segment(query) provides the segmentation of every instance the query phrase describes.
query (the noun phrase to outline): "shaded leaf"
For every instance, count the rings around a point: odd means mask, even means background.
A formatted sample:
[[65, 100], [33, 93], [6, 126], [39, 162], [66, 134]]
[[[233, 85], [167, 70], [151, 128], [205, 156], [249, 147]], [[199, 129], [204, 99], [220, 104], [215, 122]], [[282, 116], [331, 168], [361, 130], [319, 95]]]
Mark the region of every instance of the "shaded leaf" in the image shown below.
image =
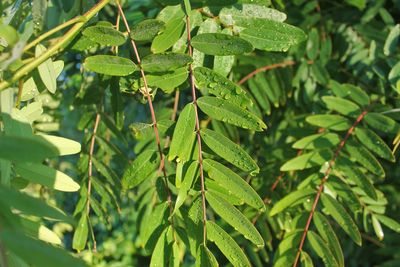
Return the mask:
[[119, 46], [125, 43], [126, 39], [125, 35], [117, 30], [111, 27], [106, 26], [102, 26], [96, 25], [97, 26], [92, 26], [88, 27], [83, 30], [82, 34], [90, 39], [90, 40], [105, 46]]
[[165, 24], [163, 21], [155, 19], [146, 19], [134, 25], [131, 29], [130, 36], [133, 40], [138, 41], [150, 41], [154, 39], [157, 35], [165, 29]]

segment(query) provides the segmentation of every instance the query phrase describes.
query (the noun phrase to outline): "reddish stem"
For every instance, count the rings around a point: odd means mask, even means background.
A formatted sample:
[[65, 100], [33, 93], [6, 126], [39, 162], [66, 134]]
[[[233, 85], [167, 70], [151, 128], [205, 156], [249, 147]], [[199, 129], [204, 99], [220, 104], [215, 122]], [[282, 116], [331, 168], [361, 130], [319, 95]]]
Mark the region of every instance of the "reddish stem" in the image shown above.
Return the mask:
[[312, 207], [305, 227], [303, 233], [300, 243], [293, 266], [296, 267], [299, 261], [302, 249], [305, 242], [308, 231], [314, 214], [325, 184], [328, 179], [336, 160], [351, 134], [352, 134], [356, 126], [360, 123], [367, 113], [367, 111], [363, 111], [357, 118], [353, 125], [349, 129], [344, 137], [338, 146], [333, 157], [329, 162], [329, 166], [325, 172], [320, 184], [315, 198]]
[[[196, 93], [196, 89], [194, 80], [193, 69], [192, 64], [189, 64], [189, 74], [192, 93], [193, 102], [195, 113], [195, 121], [197, 140], [198, 146], [199, 168], [200, 172], [201, 190], [202, 201], [203, 229], [203, 243], [205, 247], [207, 240], [206, 223], [207, 220], [206, 215], [206, 210], [205, 187], [203, 166], [202, 149], [202, 145], [200, 133], [200, 126], [198, 112], [197, 100]], [[193, 55], [193, 49], [191, 45], [190, 21], [189, 16], [187, 14], [186, 19], [186, 25], [188, 44], [188, 48], [189, 56], [192, 57]]]
[[[172, 199], [170, 190], [168, 184], [168, 180], [166, 171], [165, 166], [165, 157], [162, 151], [158, 127], [157, 125], [157, 121], [153, 105], [153, 102], [151, 97], [147, 80], [146, 76], [143, 69], [141, 65], [141, 60], [135, 41], [132, 39], [130, 39], [132, 48], [133, 48], [138, 65], [140, 69], [141, 76], [143, 80], [144, 86], [144, 94], [146, 97], [148, 102], [152, 120], [153, 128], [155, 135], [157, 146], [161, 161], [160, 164], [160, 168], [163, 174], [165, 187], [167, 192], [167, 200], [170, 212], [170, 216], [173, 214]], [[116, 1], [117, 6], [120, 14], [125, 26], [129, 36], [131, 32], [128, 22], [120, 4], [119, 1]], [[174, 221], [172, 215], [171, 217], [171, 225], [174, 229]], [[175, 239], [175, 234], [174, 237]]]

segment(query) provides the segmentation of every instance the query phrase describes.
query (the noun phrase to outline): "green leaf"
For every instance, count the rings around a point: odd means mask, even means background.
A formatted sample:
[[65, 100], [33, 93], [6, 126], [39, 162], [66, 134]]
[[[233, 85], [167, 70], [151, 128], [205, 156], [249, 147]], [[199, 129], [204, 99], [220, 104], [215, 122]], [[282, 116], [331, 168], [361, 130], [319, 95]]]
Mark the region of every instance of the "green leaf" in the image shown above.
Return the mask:
[[184, 67], [175, 70], [171, 72], [168, 72], [164, 74], [147, 74], [146, 76], [148, 84], [153, 87], [157, 87], [161, 89], [166, 93], [170, 93], [176, 88], [187, 80], [188, 76], [188, 71], [186, 67]]
[[313, 151], [308, 153], [302, 154], [286, 162], [279, 170], [283, 171], [302, 170], [321, 165], [329, 161], [332, 157], [332, 152], [328, 150], [321, 150], [319, 151]]
[[84, 68], [90, 71], [96, 72], [102, 74], [116, 76], [124, 76], [128, 75], [132, 73], [137, 69], [135, 64], [129, 59], [116, 56], [106, 55], [95, 55], [86, 58], [84, 62]]
[[64, 250], [50, 245], [42, 241], [33, 239], [25, 236], [18, 232], [14, 232], [7, 230], [3, 230], [0, 234], [2, 242], [7, 249], [17, 255], [27, 263], [30, 265], [47, 267], [45, 266], [51, 266], [68, 267], [72, 266], [77, 267], [83, 267], [87, 266], [82, 260], [74, 257], [69, 254]]
[[84, 211], [81, 216], [74, 234], [72, 244], [73, 249], [77, 250], [79, 254], [79, 252], [85, 249], [86, 244], [88, 236], [89, 228], [87, 220], [87, 215], [85, 211]]
[[237, 85], [228, 79], [210, 69], [203, 67], [196, 67], [194, 71], [195, 82], [197, 87], [198, 88], [213, 95], [244, 108], [252, 106], [252, 102], [244, 90], [243, 90]]
[[370, 104], [370, 99], [368, 95], [364, 90], [357, 86], [355, 86], [351, 84], [340, 84], [337, 82], [331, 79], [330, 84], [329, 84], [332, 90], [335, 95], [341, 98], [348, 98], [348, 99], [353, 101], [361, 106], [366, 106]]
[[314, 266], [311, 258], [305, 251], [302, 251], [301, 254], [301, 259], [300, 257], [301, 265], [301, 266], [308, 267], [312, 267]]
[[219, 156], [237, 167], [249, 173], [254, 176], [259, 172], [259, 168], [256, 163], [241, 147], [230, 140], [230, 139], [219, 133], [208, 129], [202, 129], [200, 132], [202, 139], [210, 149], [214, 152]]
[[191, 41], [192, 46], [199, 51], [209, 55], [225, 56], [234, 55], [239, 55], [249, 53], [253, 50], [253, 46], [247, 41], [239, 37], [221, 33], [205, 33], [194, 36]]
[[376, 214], [375, 213], [376, 218], [383, 224], [394, 231], [398, 233], [400, 233], [400, 223], [384, 215]]
[[167, 22], [165, 26], [165, 30], [160, 34], [155, 37], [152, 43], [151, 47], [151, 51], [154, 53], [159, 53], [163, 52], [167, 50], [175, 44], [179, 39], [184, 29], [185, 23], [183, 19], [184, 15], [182, 11], [182, 14], [180, 14], [176, 17]]
[[138, 185], [146, 179], [156, 170], [159, 165], [159, 157], [157, 152], [152, 150], [147, 150], [138, 155], [138, 156], [135, 160], [125, 171], [123, 175], [121, 183], [124, 189], [130, 189]]
[[368, 129], [356, 127], [355, 132], [356, 136], [360, 142], [361, 143], [371, 151], [377, 155], [378, 156], [387, 160], [394, 162], [395, 160], [393, 153], [383, 140], [376, 134], [372, 131]]
[[283, 52], [287, 51], [290, 47], [299, 43], [305, 40], [306, 36], [304, 32], [299, 28], [280, 22], [272, 20], [264, 19], [253, 19], [247, 23], [243, 24], [244, 30], [240, 31], [239, 36], [248, 41], [256, 48], [261, 50], [270, 51]]
[[323, 132], [325, 133], [316, 134], [305, 137], [295, 142], [292, 146], [293, 148], [300, 149], [315, 149], [330, 148], [335, 146], [339, 144], [340, 142], [340, 138], [337, 134], [329, 132]]
[[40, 184], [53, 189], [66, 192], [75, 192], [79, 190], [80, 186], [72, 178], [65, 174], [59, 171], [41, 164], [35, 163], [22, 163], [16, 164], [15, 169], [16, 173], [29, 181]]
[[324, 114], [322, 115], [313, 115], [306, 117], [306, 121], [311, 124], [320, 127], [337, 131], [347, 131], [352, 125], [352, 123], [346, 118], [340, 115], [336, 115]]
[[4, 37], [4, 39], [7, 43], [8, 46], [13, 46], [17, 43], [19, 39], [18, 32], [12, 27], [8, 25], [2, 24], [0, 26], [0, 35], [3, 40]]
[[126, 42], [126, 38], [124, 34], [115, 29], [111, 27], [105, 26], [99, 26], [95, 25], [97, 26], [92, 26], [88, 27], [83, 30], [82, 34], [90, 39], [90, 40], [100, 44], [100, 45], [111, 46], [119, 46], [125, 43]]
[[344, 267], [344, 259], [343, 252], [340, 246], [339, 240], [334, 231], [328, 220], [325, 216], [318, 212], [316, 212], [313, 217], [313, 221], [315, 226], [323, 240], [326, 242], [330, 250], [334, 256], [336, 260], [336, 261], [340, 267]]
[[230, 169], [219, 163], [213, 160], [209, 159], [205, 159], [203, 162], [204, 170], [207, 172], [209, 177], [214, 180], [221, 186], [225, 188], [232, 194], [239, 198], [245, 203], [258, 210], [263, 211], [265, 210], [265, 206], [263, 201], [254, 189], [245, 181], [238, 175]]
[[365, 168], [371, 172], [379, 176], [380, 177], [384, 177], [385, 173], [383, 168], [379, 161], [372, 155], [370, 151], [363, 146], [361, 145], [357, 142], [352, 140], [348, 140], [344, 148], [348, 153], [351, 158], [353, 158]]
[[196, 257], [196, 263], [195, 267], [218, 267], [219, 265], [215, 257], [209, 249], [202, 244], [201, 244]]
[[339, 267], [339, 265], [333, 255], [331, 251], [324, 240], [315, 233], [312, 231], [308, 231], [307, 236], [307, 238], [311, 246], [311, 247], [315, 252], [323, 261], [325, 266], [330, 267]]
[[384, 115], [377, 113], [370, 112], [365, 115], [364, 120], [366, 123], [374, 129], [385, 133], [397, 134], [400, 130], [400, 128], [397, 122], [390, 118]]
[[59, 238], [57, 234], [37, 221], [35, 221], [21, 217], [18, 218], [18, 219], [22, 227], [23, 232], [27, 235], [34, 238], [53, 244], [57, 245], [61, 245], [62, 243], [61, 239]]
[[155, 19], [146, 19], [134, 25], [131, 29], [130, 36], [133, 40], [138, 41], [150, 41], [154, 39], [157, 35], [165, 29], [165, 24], [163, 21]]
[[400, 24], [397, 24], [397, 25], [393, 27], [388, 35], [384, 44], [384, 55], [387, 56], [391, 55], [391, 54], [395, 53], [396, 49], [397, 49], [400, 36]]
[[184, 202], [188, 194], [188, 192], [199, 175], [199, 166], [197, 161], [195, 161], [190, 164], [185, 174], [184, 179], [179, 189], [179, 192], [175, 203], [175, 207], [174, 210], [176, 211]]
[[47, 142], [53, 146], [57, 149], [60, 156], [76, 154], [80, 152], [81, 150], [81, 144], [73, 140], [61, 137], [50, 135], [41, 134], [36, 136], [40, 138]]
[[145, 222], [145, 227], [141, 233], [141, 243], [148, 252], [153, 250], [157, 240], [158, 240], [166, 225], [167, 220], [168, 216], [168, 202], [164, 202], [154, 207], [149, 217], [147, 222]]
[[384, 236], [384, 234], [380, 223], [376, 216], [373, 215], [375, 214], [371, 214], [372, 223], [374, 231], [376, 235], [379, 240], [383, 240]]
[[253, 114], [246, 110], [225, 100], [220, 99], [215, 97], [204, 96], [196, 100], [201, 110], [213, 119], [220, 120], [227, 123], [235, 125], [242, 128], [251, 130], [260, 131], [267, 128], [264, 122], [259, 118]]
[[[48, 59], [38, 66], [38, 71], [41, 79], [46, 87], [51, 93], [55, 93], [55, 92], [57, 88], [57, 80], [56, 82], [57, 77], [55, 69], [52, 61], [50, 57], [49, 59]], [[35, 49], [35, 56], [36, 58], [46, 52], [46, 48], [42, 45], [38, 44]]]
[[258, 247], [264, 247], [264, 242], [260, 234], [249, 220], [236, 208], [222, 198], [210, 192], [206, 192], [206, 198], [208, 202], [214, 211], [239, 232], [247, 239], [249, 240]]
[[362, 242], [360, 233], [354, 221], [340, 203], [335, 199], [329, 195], [323, 193], [321, 196], [321, 200], [326, 210], [335, 220], [342, 229], [351, 237], [354, 242], [360, 246]]
[[179, 162], [187, 162], [190, 158], [191, 150], [192, 146], [191, 145], [195, 137], [195, 133], [194, 132], [196, 120], [195, 115], [194, 104], [187, 104], [181, 113], [176, 124], [172, 138], [168, 159], [173, 160], [178, 157]]
[[373, 199], [377, 200], [377, 194], [374, 187], [370, 181], [360, 169], [356, 167], [353, 167], [353, 163], [349, 160], [345, 158], [341, 157], [339, 157], [336, 162], [335, 167], [341, 171], [342, 171], [344, 175], [352, 181], [363, 191], [370, 197]]
[[[213, 70], [217, 73], [218, 73], [224, 77], [226, 77], [231, 71], [236, 61], [235, 60], [235, 56], [215, 56], [214, 59], [213, 66]], [[220, 32], [226, 34], [233, 35], [233, 30], [229, 28], [225, 28]]]
[[247, 25], [254, 19], [266, 19], [281, 22], [285, 21], [287, 17], [286, 14], [279, 11], [275, 9], [269, 8], [261, 5], [251, 4], [243, 4], [239, 5], [235, 5], [230, 7], [223, 7], [219, 14], [219, 18], [224, 25], [234, 26], [238, 26]]
[[216, 245], [225, 256], [232, 264], [234, 266], [252, 266], [246, 256], [238, 245], [233, 238], [220, 227], [215, 223], [211, 221], [207, 221], [206, 225], [207, 229], [207, 238], [216, 244]]
[[304, 189], [300, 190], [297, 190], [290, 193], [276, 203], [272, 208], [269, 213], [270, 216], [273, 216], [294, 205], [297, 205], [302, 203], [308, 199], [313, 195], [316, 194], [315, 190], [313, 189]]
[[156, 267], [167, 266], [167, 257], [169, 256], [170, 252], [169, 246], [166, 239], [168, 228], [161, 234], [161, 235], [158, 240], [155, 247], [151, 257], [150, 266], [151, 267]]
[[0, 203], [6, 206], [11, 207], [22, 212], [27, 215], [31, 215], [39, 217], [42, 217], [54, 220], [64, 221], [72, 224], [73, 220], [62, 212], [62, 211], [56, 208], [51, 206], [40, 200], [32, 197], [26, 194], [6, 187], [0, 186]]
[[151, 54], [143, 58], [141, 65], [146, 72], [161, 72], [172, 71], [179, 68], [187, 66], [188, 64], [192, 62], [192, 58], [187, 55], [183, 54], [173, 53], [164, 53], [162, 54]]
[[337, 97], [329, 96], [323, 96], [322, 99], [328, 109], [336, 111], [343, 115], [352, 117], [356, 117], [361, 114], [361, 110], [359, 106], [356, 104], [348, 100]]
[[44, 142], [41, 138], [33, 137], [29, 138], [25, 137], [10, 136], [4, 135], [0, 135], [0, 158], [6, 159], [17, 162], [39, 162], [43, 161], [46, 157], [54, 157], [59, 155], [57, 148], [48, 143]]

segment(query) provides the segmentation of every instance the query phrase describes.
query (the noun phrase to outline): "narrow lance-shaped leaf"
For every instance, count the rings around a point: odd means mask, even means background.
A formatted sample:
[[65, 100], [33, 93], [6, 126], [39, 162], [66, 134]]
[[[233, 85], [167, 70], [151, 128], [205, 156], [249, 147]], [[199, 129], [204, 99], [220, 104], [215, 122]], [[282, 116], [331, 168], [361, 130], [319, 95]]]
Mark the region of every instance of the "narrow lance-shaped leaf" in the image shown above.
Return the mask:
[[[55, 92], [57, 88], [57, 83], [56, 78], [57, 80], [56, 72], [52, 61], [50, 57], [49, 59], [48, 59], [38, 66], [38, 70], [40, 75], [40, 77], [46, 87], [51, 93], [55, 93]], [[46, 48], [42, 45], [38, 44], [35, 49], [35, 57], [39, 57], [41, 55], [46, 52]]]
[[190, 41], [194, 48], [206, 54], [211, 55], [224, 56], [235, 55], [239, 55], [251, 52], [253, 48], [252, 44], [245, 40], [239, 37], [221, 33], [203, 33], [196, 36]]
[[195, 112], [193, 104], [187, 104], [180, 114], [176, 125], [174, 131], [172, 138], [168, 159], [171, 160], [175, 159], [177, 157], [180, 162], [185, 162], [189, 160], [191, 147], [192, 148], [191, 144], [195, 136], [194, 132], [195, 126]]
[[376, 235], [379, 240], [383, 240], [384, 236], [384, 234], [380, 223], [376, 216], [373, 214], [372, 213], [371, 217], [373, 228]]
[[151, 175], [159, 165], [159, 157], [156, 151], [148, 150], [142, 152], [128, 168], [124, 173], [123, 177], [121, 182], [124, 189], [129, 189], [135, 187]]
[[343, 172], [343, 174], [347, 177], [352, 181], [371, 198], [376, 200], [377, 198], [377, 194], [374, 187], [370, 181], [361, 170], [360, 171], [357, 167], [353, 167], [353, 163], [349, 160], [345, 158], [341, 157], [339, 159], [338, 157], [335, 167], [336, 167]]
[[106, 55], [94, 55], [86, 58], [84, 62], [84, 66], [87, 70], [96, 72], [102, 74], [114, 76], [124, 76], [128, 75], [132, 73], [137, 69], [135, 64], [129, 59], [116, 56]]
[[342, 228], [353, 240], [356, 244], [361, 245], [361, 241], [362, 242], [360, 233], [354, 221], [340, 203], [332, 197], [326, 194], [321, 194], [321, 200], [326, 210], [335, 220]]
[[201, 244], [196, 257], [196, 263], [195, 267], [218, 267], [219, 265], [215, 257], [209, 249], [202, 244]]
[[313, 151], [308, 153], [302, 154], [286, 162], [280, 169], [282, 171], [301, 170], [310, 168], [316, 166], [321, 165], [325, 162], [328, 162], [332, 157], [332, 152], [328, 150], [322, 150], [318, 151]]
[[30, 264], [36, 266], [49, 266], [68, 267], [72, 266], [77, 267], [85, 267], [87, 266], [82, 260], [75, 257], [69, 254], [64, 250], [54, 246], [50, 245], [45, 242], [27, 237], [21, 233], [16, 231], [3, 230], [0, 234], [1, 241], [7, 249], [18, 256], [23, 259]]
[[247, 239], [259, 247], [264, 247], [264, 241], [259, 233], [253, 225], [239, 210], [230, 204], [222, 198], [210, 192], [206, 192], [206, 198], [210, 205], [216, 212], [219, 215], [227, 222], [231, 225]]
[[217, 246], [229, 261], [235, 266], [252, 266], [246, 256], [238, 245], [232, 237], [228, 234], [220, 227], [215, 223], [211, 221], [207, 221], [206, 228], [207, 226], [207, 238], [216, 244]]
[[261, 211], [265, 211], [265, 206], [263, 201], [257, 193], [247, 182], [234, 172], [230, 169], [219, 163], [213, 160], [209, 159], [205, 159], [203, 162], [204, 169], [208, 174], [208, 176], [217, 182], [221, 186], [227, 189], [231, 193], [242, 200], [247, 204]]
[[400, 233], [400, 223], [384, 215], [376, 214], [376, 217], [380, 222], [394, 231], [398, 233]]
[[316, 115], [308, 116], [306, 119], [307, 122], [313, 125], [320, 127], [337, 131], [347, 131], [351, 126], [352, 125], [350, 121], [346, 118], [340, 115], [324, 114], [320, 114], [322, 115]]
[[72, 178], [65, 174], [59, 171], [41, 164], [33, 163], [20, 163], [15, 166], [16, 173], [20, 175], [29, 181], [40, 184], [53, 189], [66, 192], [74, 192], [79, 190], [80, 186]]
[[83, 250], [85, 248], [88, 236], [88, 231], [89, 231], [88, 227], [87, 216], [86, 212], [84, 211], [81, 216], [74, 234], [73, 239], [72, 247], [79, 252]]
[[187, 170], [185, 174], [184, 179], [179, 190], [175, 205], [175, 211], [183, 204], [191, 187], [193, 183], [199, 175], [199, 167], [197, 161], [193, 161]]
[[49, 219], [64, 221], [68, 223], [73, 224], [73, 220], [62, 211], [56, 208], [46, 204], [46, 203], [36, 198], [30, 196], [24, 193], [2, 186], [0, 186], [0, 203], [6, 206], [11, 207], [15, 209], [20, 211], [25, 214], [39, 217], [43, 217]]
[[313, 217], [313, 221], [316, 228], [317, 228], [318, 232], [322, 238], [327, 244], [330, 250], [334, 256], [338, 265], [338, 266], [343, 267], [344, 265], [344, 259], [343, 252], [340, 246], [339, 240], [334, 231], [328, 220], [325, 216], [318, 212], [316, 212]]
[[333, 255], [331, 251], [327, 245], [324, 240], [315, 233], [312, 231], [308, 231], [307, 236], [307, 238], [312, 248], [319, 257], [322, 258], [323, 262], [324, 262], [325, 266], [332, 267], [339, 267], [339, 265]]
[[298, 149], [318, 149], [334, 147], [340, 143], [340, 138], [337, 134], [329, 132], [324, 132], [326, 133], [315, 134], [305, 137], [295, 142], [292, 147]]
[[167, 257], [170, 253], [169, 246], [167, 243], [166, 237], [168, 229], [168, 228], [164, 230], [164, 231], [159, 238], [157, 242], [151, 257], [150, 266], [151, 267], [157, 267], [166, 266], [167, 262]]
[[361, 110], [359, 106], [351, 101], [337, 97], [331, 96], [325, 96], [323, 97], [322, 98], [323, 102], [325, 103], [328, 109], [336, 111], [343, 115], [352, 117], [356, 117], [361, 114]]
[[244, 90], [243, 90], [237, 85], [228, 79], [210, 69], [203, 67], [198, 67], [194, 69], [194, 74], [196, 81], [196, 86], [200, 89], [204, 90], [210, 94], [214, 95], [222, 99], [224, 99], [243, 108], [251, 106], [252, 102]]
[[54, 146], [58, 151], [60, 156], [76, 154], [80, 152], [81, 150], [81, 145], [80, 143], [73, 140], [57, 136], [41, 134], [36, 137], [40, 138]]
[[394, 155], [390, 149], [382, 139], [376, 134], [372, 131], [368, 129], [357, 127], [355, 131], [356, 136], [360, 142], [361, 143], [370, 150], [374, 153], [380, 157], [393, 162], [395, 161]]
[[208, 129], [202, 129], [200, 132], [202, 140], [206, 143], [209, 148], [222, 158], [243, 170], [250, 173], [251, 175], [255, 175], [259, 172], [259, 168], [255, 162], [241, 147], [230, 140], [230, 139], [219, 133]]
[[263, 121], [255, 115], [244, 109], [225, 100], [220, 99], [215, 97], [204, 96], [196, 100], [201, 110], [213, 119], [220, 120], [227, 123], [235, 125], [242, 128], [251, 130], [260, 131], [267, 128], [267, 127]]
[[277, 214], [296, 203], [296, 204], [300, 204], [302, 200], [303, 201], [304, 201], [316, 193], [314, 189], [305, 189], [301, 190], [297, 190], [293, 192], [292, 192], [277, 202], [273, 207], [270, 212], [270, 216], [273, 216]]

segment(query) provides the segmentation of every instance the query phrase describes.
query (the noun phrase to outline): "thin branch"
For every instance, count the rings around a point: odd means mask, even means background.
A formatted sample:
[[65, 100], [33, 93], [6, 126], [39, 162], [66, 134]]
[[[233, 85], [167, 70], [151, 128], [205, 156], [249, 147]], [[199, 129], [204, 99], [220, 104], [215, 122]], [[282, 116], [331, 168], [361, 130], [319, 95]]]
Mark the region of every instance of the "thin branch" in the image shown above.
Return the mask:
[[[101, 118], [100, 112], [96, 114], [95, 122], [91, 138], [89, 150], [88, 169], [87, 195], [86, 210], [86, 214], [88, 218], [89, 224], [90, 222], [90, 216], [89, 218], [90, 210], [90, 204], [91, 194], [92, 182], [91, 180], [93, 172], [93, 164], [92, 160], [94, 151], [95, 141], [97, 131]], [[92, 238], [93, 240], [94, 245], [93, 250], [96, 251], [96, 242], [93, 234]]]
[[37, 38], [25, 46], [23, 51], [26, 52], [33, 47], [50, 36], [71, 25], [81, 21], [85, 21], [85, 18], [82, 16], [78, 16], [59, 25], [52, 29], [41, 35]]
[[367, 111], [363, 111], [357, 118], [356, 120], [347, 132], [345, 136], [339, 144], [332, 159], [329, 161], [329, 165], [326, 171], [325, 171], [323, 179], [321, 181], [310, 212], [300, 243], [293, 266], [296, 267], [299, 261], [302, 249], [305, 242], [308, 231], [314, 214], [325, 184], [327, 181], [335, 163], [338, 156], [345, 145], [348, 139], [353, 132], [355, 128], [363, 119], [367, 113]]
[[16, 101], [15, 106], [17, 108], [21, 107], [20, 106], [21, 99], [22, 95], [23, 87], [24, 82], [22, 78], [20, 81], [19, 79], [18, 86], [18, 92]]
[[28, 74], [35, 69], [42, 63], [51, 57], [62, 51], [74, 38], [85, 24], [88, 21], [99, 12], [102, 8], [108, 4], [110, 0], [101, 0], [99, 2], [83, 15], [79, 18], [82, 18], [77, 22], [74, 25], [62, 38], [51, 47], [38, 57], [29, 63], [25, 65], [15, 72], [13, 76], [8, 80], [0, 82], [0, 91], [1, 91], [9, 87], [15, 82], [19, 80]]
[[[259, 73], [278, 68], [283, 68], [289, 66], [295, 65], [296, 63], [295, 61], [289, 60], [287, 61], [286, 61], [269, 65], [268, 65], [258, 68], [250, 73], [240, 80], [237, 84], [240, 85], [244, 84], [245, 82], [254, 76]], [[313, 61], [309, 60], [311, 61], [307, 61], [307, 64], [313, 64]]]
[[[177, 114], [178, 107], [180, 95], [180, 91], [176, 89], [175, 94], [174, 100], [173, 111], [171, 116], [171, 120], [175, 122]], [[165, 138], [165, 141], [164, 148], [167, 148], [169, 146], [171, 139], [170, 135]]]
[[[171, 193], [169, 188], [167, 175], [165, 167], [165, 157], [162, 150], [158, 128], [157, 121], [150, 92], [148, 85], [146, 76], [143, 69], [141, 65], [141, 60], [135, 41], [132, 39], [130, 39], [132, 48], [133, 48], [138, 65], [140, 69], [141, 76], [143, 80], [144, 88], [144, 94], [148, 102], [152, 120], [153, 128], [155, 135], [157, 146], [161, 161], [160, 164], [160, 168], [163, 174], [165, 187], [167, 192], [167, 200], [170, 212], [170, 215], [174, 214], [173, 213], [172, 198]], [[129, 36], [131, 31], [127, 20], [119, 1], [116, 1], [117, 6]], [[171, 226], [174, 230], [174, 221], [172, 215], [171, 217]], [[175, 239], [175, 233], [174, 236]]]
[[[197, 100], [196, 93], [196, 89], [194, 80], [193, 69], [192, 64], [189, 64], [189, 71], [190, 81], [192, 92], [193, 103], [195, 112], [195, 120], [197, 140], [198, 146], [199, 168], [200, 172], [202, 204], [203, 226], [203, 243], [205, 247], [207, 243], [207, 238], [206, 223], [207, 219], [206, 214], [206, 210], [205, 187], [205, 183], [203, 167], [202, 149], [202, 145], [200, 133], [200, 126], [198, 112]], [[187, 36], [189, 56], [192, 57], [193, 55], [193, 49], [191, 45], [190, 17], [186, 14], [186, 22]]]

